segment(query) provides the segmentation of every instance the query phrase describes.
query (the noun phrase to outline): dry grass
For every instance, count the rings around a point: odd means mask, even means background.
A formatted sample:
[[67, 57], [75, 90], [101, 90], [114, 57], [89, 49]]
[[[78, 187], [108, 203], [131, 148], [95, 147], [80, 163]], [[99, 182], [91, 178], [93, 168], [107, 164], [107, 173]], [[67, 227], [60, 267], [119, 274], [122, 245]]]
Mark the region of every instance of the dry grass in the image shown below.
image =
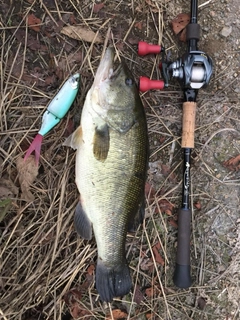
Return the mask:
[[[179, 290], [173, 285], [172, 276], [174, 268], [177, 230], [168, 220], [176, 217], [175, 210], [171, 218], [159, 209], [160, 200], [166, 199], [178, 207], [181, 196], [181, 152], [180, 148], [181, 120], [181, 91], [178, 85], [172, 85], [166, 92], [153, 92], [141, 95], [147, 111], [151, 154], [148, 181], [156, 191], [147, 197], [146, 220], [136, 233], [127, 237], [127, 254], [133, 278], [133, 291], [121, 300], [116, 299], [111, 305], [100, 304], [93, 281], [89, 282], [80, 302], [83, 308], [90, 311], [92, 319], [105, 319], [105, 314], [111, 314], [115, 307], [127, 310], [128, 319], [223, 319], [239, 319], [238, 298], [240, 294], [238, 269], [240, 261], [239, 252], [240, 245], [239, 212], [239, 173], [230, 173], [221, 164], [227, 158], [239, 154], [240, 103], [231, 96], [231, 101], [222, 92], [200, 93], [196, 133], [196, 146], [193, 156], [192, 183], [193, 232], [192, 241], [192, 263], [193, 287], [187, 290]], [[43, 87], [37, 83], [30, 83], [24, 75], [29, 67], [28, 60], [36, 56], [42, 69], [46, 69], [48, 53], [42, 53], [40, 49], [33, 54], [28, 47], [29, 30], [26, 26], [26, 16], [32, 10], [37, 14], [38, 0], [17, 9], [12, 4], [7, 11], [7, 18], [1, 17], [0, 25], [1, 47], [0, 134], [1, 178], [12, 182], [19, 191], [11, 195], [11, 204], [0, 224], [0, 262], [1, 268], [0, 285], [1, 289], [0, 316], [4, 319], [61, 319], [67, 308], [62, 298], [66, 292], [85, 283], [88, 276], [88, 267], [95, 264], [96, 250], [95, 241], [88, 242], [78, 238], [72, 224], [74, 210], [78, 196], [74, 180], [74, 153], [62, 147], [65, 136], [67, 121], [63, 121], [44, 140], [38, 177], [31, 189], [35, 199], [31, 204], [21, 199], [16, 166], [17, 158], [23, 156], [26, 146], [37, 131], [46, 105], [56, 92], [56, 88]], [[41, 17], [48, 17], [55, 24], [67, 13], [73, 13], [81, 23], [105, 35], [110, 23], [114, 45], [119, 48], [124, 44], [124, 51], [118, 50], [120, 56], [125, 58], [137, 79], [143, 73], [154, 78], [161, 77], [157, 67], [160, 57], [138, 58], [135, 49], [128, 41], [129, 37], [150, 39], [171, 48], [173, 54], [177, 54], [177, 46], [169, 27], [164, 25], [162, 12], [173, 18], [175, 14], [165, 1], [139, 1], [138, 5], [133, 1], [106, 2], [106, 15], [97, 17], [88, 1], [69, 0], [66, 4], [60, 0], [55, 9], [49, 8], [40, 0]], [[49, 51], [53, 52], [55, 64], [66, 61], [66, 73], [78, 71], [82, 74], [81, 83], [81, 92], [70, 112], [69, 118], [73, 117], [78, 124], [80, 116], [80, 107], [93, 79], [93, 75], [100, 60], [102, 47], [80, 41], [71, 52], [82, 52], [82, 63], [69, 63], [66, 51], [52, 48], [49, 44]], [[161, 245], [160, 253], [165, 262], [163, 266], [158, 263], [152, 247], [159, 241]], [[15, 33], [20, 29], [25, 31], [25, 43], [18, 42]], [[22, 7], [23, 14], [18, 25], [14, 24], [17, 12]], [[139, 289], [143, 294], [140, 305], [135, 302]], [[144, 21], [144, 31], [135, 27], [137, 21]], [[201, 202], [201, 211], [197, 210], [193, 205], [195, 201]], [[146, 293], [145, 288], [154, 288], [152, 295]], [[207, 302], [205, 308], [201, 307], [199, 300]], [[111, 11], [116, 13], [116, 19], [111, 19]], [[170, 169], [166, 174], [163, 169], [163, 165]]]

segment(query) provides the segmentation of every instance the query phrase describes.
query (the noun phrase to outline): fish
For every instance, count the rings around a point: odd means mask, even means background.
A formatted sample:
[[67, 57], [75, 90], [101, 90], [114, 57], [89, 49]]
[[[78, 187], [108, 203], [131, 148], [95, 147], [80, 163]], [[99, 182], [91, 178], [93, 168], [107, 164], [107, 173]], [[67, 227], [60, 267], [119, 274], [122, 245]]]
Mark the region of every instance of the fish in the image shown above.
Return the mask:
[[77, 149], [75, 170], [77, 187], [80, 194], [80, 200], [77, 205], [74, 217], [74, 222], [77, 233], [85, 239], [90, 240], [94, 232], [98, 254], [95, 276], [96, 288], [102, 301], [111, 302], [114, 297], [122, 297], [130, 292], [132, 283], [129, 267], [127, 262], [125, 249], [127, 232], [133, 230], [138, 224], [143, 222], [145, 205], [144, 191], [148, 165], [148, 137], [146, 117], [144, 107], [140, 98], [138, 88], [130, 71], [124, 59], [114, 71], [114, 49], [110, 46], [106, 50], [104, 55], [99, 65], [92, 85], [86, 96], [82, 111], [80, 125], [64, 144]]

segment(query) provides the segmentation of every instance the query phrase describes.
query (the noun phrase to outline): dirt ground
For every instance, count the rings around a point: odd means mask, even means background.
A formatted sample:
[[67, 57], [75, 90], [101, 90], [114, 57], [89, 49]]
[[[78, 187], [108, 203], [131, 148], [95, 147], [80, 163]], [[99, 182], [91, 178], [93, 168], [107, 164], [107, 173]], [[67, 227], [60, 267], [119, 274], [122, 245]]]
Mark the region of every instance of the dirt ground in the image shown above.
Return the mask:
[[[151, 152], [146, 193], [147, 206], [145, 223], [135, 233], [127, 236], [127, 254], [133, 281], [133, 289], [128, 295], [108, 305], [100, 303], [94, 284], [94, 271], [96, 259], [96, 246], [94, 240], [87, 242], [78, 237], [73, 227], [73, 215], [78, 196], [74, 174], [74, 151], [61, 146], [65, 139], [79, 123], [84, 98], [93, 81], [95, 71], [99, 63], [107, 30], [111, 26], [111, 37], [120, 57], [124, 57], [136, 80], [142, 75], [156, 79], [161, 77], [158, 65], [162, 56], [137, 57], [137, 44], [139, 40], [164, 44], [170, 59], [174, 60], [186, 50], [186, 45], [172, 32], [171, 21], [180, 13], [190, 12], [190, 0], [144, 0], [135, 1], [125, 0], [68, 0], [30, 0], [20, 1], [0, 0], [0, 82], [0, 248], [1, 252], [0, 259], [0, 318], [5, 320], [16, 319], [26, 320], [45, 319], [98, 319], [229, 320], [240, 319], [240, 208], [240, 128], [239, 75], [240, 25], [238, 0], [218, 0], [199, 1], [199, 21], [202, 30], [198, 48], [212, 57], [214, 64], [214, 72], [208, 89], [199, 91], [195, 136], [195, 148], [192, 154], [191, 189], [191, 204], [193, 213], [191, 247], [192, 286], [184, 291], [175, 287], [172, 280], [175, 262], [177, 239], [177, 209], [181, 203], [182, 157], [181, 147], [182, 91], [177, 81], [172, 81], [168, 89], [140, 94], [146, 108]], [[39, 167], [34, 169], [22, 169], [21, 161], [27, 148], [40, 127], [42, 114], [62, 83], [75, 71], [81, 74], [80, 91], [67, 116], [44, 138]], [[90, 28], [95, 35], [84, 40], [77, 38], [75, 33], [69, 36], [64, 31], [67, 26]], [[93, 41], [98, 36], [99, 42]]]

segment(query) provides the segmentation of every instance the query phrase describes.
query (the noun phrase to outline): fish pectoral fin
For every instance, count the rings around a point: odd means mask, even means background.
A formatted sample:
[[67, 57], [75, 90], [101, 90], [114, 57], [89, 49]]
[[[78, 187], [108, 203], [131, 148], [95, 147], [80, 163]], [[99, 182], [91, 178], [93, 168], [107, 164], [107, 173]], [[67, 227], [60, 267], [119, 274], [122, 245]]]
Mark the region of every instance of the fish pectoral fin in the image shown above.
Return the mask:
[[102, 301], [111, 302], [114, 297], [121, 297], [129, 293], [130, 289], [131, 291], [132, 283], [129, 268], [125, 261], [121, 262], [114, 267], [109, 267], [99, 258], [98, 259], [96, 270], [96, 287]]
[[75, 150], [77, 149], [82, 141], [82, 128], [80, 125], [65, 141], [63, 144], [63, 146], [67, 146], [73, 148]]
[[76, 208], [74, 218], [74, 222], [75, 228], [78, 234], [83, 238], [87, 240], [90, 240], [92, 237], [92, 224], [82, 207], [80, 200]]
[[100, 127], [96, 127], [95, 130], [93, 141], [93, 153], [96, 159], [103, 162], [107, 159], [110, 143], [110, 141], [109, 128], [107, 124], [104, 124], [104, 125]]

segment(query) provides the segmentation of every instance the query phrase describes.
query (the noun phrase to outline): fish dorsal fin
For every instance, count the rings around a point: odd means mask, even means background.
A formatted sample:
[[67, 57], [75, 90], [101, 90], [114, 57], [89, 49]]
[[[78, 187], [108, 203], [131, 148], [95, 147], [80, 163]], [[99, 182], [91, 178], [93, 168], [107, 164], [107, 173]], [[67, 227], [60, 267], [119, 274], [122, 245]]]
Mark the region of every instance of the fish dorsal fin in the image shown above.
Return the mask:
[[93, 139], [93, 153], [95, 158], [100, 161], [103, 162], [107, 159], [110, 143], [109, 126], [106, 124], [100, 127], [96, 127]]
[[75, 151], [78, 148], [82, 141], [82, 128], [80, 125], [66, 140], [63, 144], [65, 146], [67, 146], [73, 148]]

